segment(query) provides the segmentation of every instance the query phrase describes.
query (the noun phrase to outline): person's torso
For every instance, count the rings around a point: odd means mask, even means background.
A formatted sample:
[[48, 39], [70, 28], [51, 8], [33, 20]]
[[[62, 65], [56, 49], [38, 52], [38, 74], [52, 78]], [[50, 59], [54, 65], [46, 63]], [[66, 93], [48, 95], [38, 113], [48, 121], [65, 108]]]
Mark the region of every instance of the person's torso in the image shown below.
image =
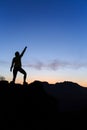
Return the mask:
[[19, 56], [20, 57], [15, 57], [14, 60], [14, 67], [21, 67], [22, 66], [21, 61], [21, 57]]

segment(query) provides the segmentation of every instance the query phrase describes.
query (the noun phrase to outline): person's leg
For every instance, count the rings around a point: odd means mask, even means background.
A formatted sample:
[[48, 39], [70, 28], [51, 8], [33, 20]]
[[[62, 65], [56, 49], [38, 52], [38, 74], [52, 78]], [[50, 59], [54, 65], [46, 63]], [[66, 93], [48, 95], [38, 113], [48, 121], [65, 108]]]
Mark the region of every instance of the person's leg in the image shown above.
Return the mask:
[[24, 69], [20, 68], [19, 71], [20, 72], [24, 75], [23, 80], [24, 83], [26, 83], [26, 78], [27, 74]]
[[15, 80], [17, 75], [17, 69], [14, 68], [13, 71], [13, 81], [15, 84]]

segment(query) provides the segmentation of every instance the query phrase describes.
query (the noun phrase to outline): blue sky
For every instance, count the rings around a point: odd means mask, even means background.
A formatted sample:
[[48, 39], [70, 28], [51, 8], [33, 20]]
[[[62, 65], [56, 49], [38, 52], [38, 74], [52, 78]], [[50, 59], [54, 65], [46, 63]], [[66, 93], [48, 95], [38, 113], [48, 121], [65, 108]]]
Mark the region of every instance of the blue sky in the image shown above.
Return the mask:
[[[86, 52], [87, 46], [87, 1], [85, 0], [0, 0], [0, 43], [1, 47], [0, 52], [1, 57], [0, 58], [0, 75], [5, 77], [8, 81], [12, 81], [12, 72], [10, 72], [11, 61], [14, 56], [15, 51], [17, 51], [21, 52], [26, 45], [28, 47], [24, 56], [22, 59], [23, 68], [26, 70], [27, 74], [27, 82], [31, 82], [35, 80], [47, 81], [47, 82], [51, 83], [67, 81], [71, 81], [76, 82], [84, 86], [87, 86], [87, 50]], [[19, 73], [17, 77], [16, 82], [22, 82], [23, 75]]]

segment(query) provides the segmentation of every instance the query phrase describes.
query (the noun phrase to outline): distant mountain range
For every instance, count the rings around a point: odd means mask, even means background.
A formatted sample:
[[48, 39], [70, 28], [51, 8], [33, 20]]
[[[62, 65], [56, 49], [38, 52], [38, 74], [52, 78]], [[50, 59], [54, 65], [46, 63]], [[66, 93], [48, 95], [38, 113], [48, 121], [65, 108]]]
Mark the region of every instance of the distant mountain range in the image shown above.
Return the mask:
[[[82, 122], [82, 120], [86, 118], [87, 114], [87, 88], [84, 87], [79, 85], [79, 84], [67, 81], [59, 83], [51, 84], [50, 84], [47, 82], [35, 81], [29, 84], [25, 84], [25, 85], [9, 83], [9, 82], [4, 80], [0, 81], [0, 118], [2, 121], [0, 124], [1, 125], [2, 125], [4, 121], [4, 125], [5, 124], [8, 122], [9, 127], [12, 124], [16, 123], [17, 126], [20, 125], [26, 124], [27, 127], [31, 125], [31, 124], [29, 121], [33, 120], [34, 125], [35, 123], [37, 124], [39, 119], [39, 123], [42, 123], [41, 119], [42, 121], [43, 119], [48, 126], [52, 126], [52, 123], [55, 125], [63, 127], [70, 128], [67, 122], [72, 125], [73, 124], [72, 128], [73, 127], [74, 129], [74, 123], [75, 125], [77, 124], [82, 125], [78, 123]], [[62, 123], [64, 125], [59, 125]], [[84, 117], [85, 114], [85, 118]]]
[[67, 111], [80, 110], [86, 107], [87, 105], [87, 88], [79, 85], [79, 84], [73, 82], [65, 81], [64, 82], [53, 84], [49, 84], [45, 82], [45, 83], [43, 82], [44, 89], [45, 89], [47, 93], [53, 96], [58, 100], [59, 110], [59, 111], [63, 112]]

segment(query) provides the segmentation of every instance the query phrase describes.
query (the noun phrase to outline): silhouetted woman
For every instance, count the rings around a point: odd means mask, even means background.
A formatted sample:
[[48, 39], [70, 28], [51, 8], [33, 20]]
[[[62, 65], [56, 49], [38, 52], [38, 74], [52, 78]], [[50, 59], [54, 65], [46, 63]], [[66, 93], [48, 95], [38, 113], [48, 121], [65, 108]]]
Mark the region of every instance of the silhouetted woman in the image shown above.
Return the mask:
[[23, 55], [27, 48], [28, 47], [25, 47], [21, 54], [17, 51], [16, 53], [15, 51], [15, 56], [12, 61], [11, 68], [10, 66], [10, 70], [11, 72], [13, 67], [13, 81], [11, 82], [15, 83], [15, 81], [17, 74], [18, 71], [22, 73], [24, 75], [23, 80], [24, 85], [26, 82], [26, 75], [27, 75], [24, 69], [22, 68], [21, 59]]

